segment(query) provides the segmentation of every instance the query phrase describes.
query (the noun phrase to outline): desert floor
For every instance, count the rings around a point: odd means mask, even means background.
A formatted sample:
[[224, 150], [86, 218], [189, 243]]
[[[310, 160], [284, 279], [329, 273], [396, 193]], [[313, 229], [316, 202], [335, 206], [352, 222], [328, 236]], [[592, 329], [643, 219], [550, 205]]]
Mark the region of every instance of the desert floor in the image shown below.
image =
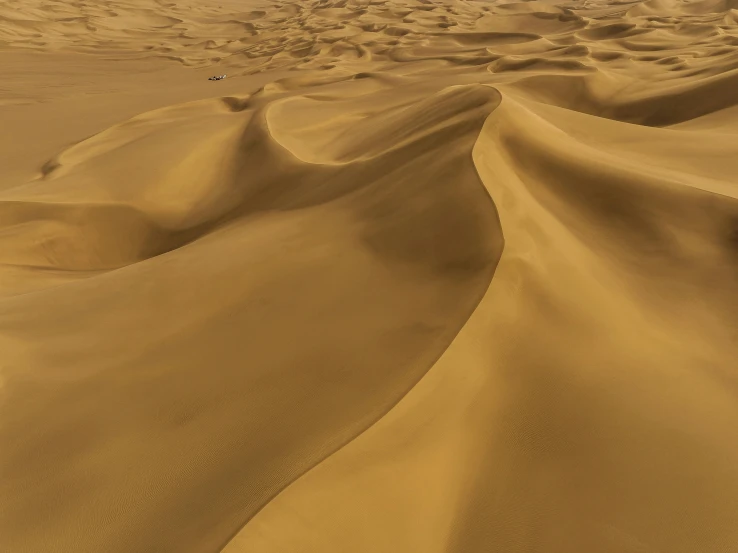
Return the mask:
[[738, 553], [738, 0], [571, 1], [353, 0], [260, 1], [256, 0], [5, 0], [0, 12], [0, 552], [13, 553]]

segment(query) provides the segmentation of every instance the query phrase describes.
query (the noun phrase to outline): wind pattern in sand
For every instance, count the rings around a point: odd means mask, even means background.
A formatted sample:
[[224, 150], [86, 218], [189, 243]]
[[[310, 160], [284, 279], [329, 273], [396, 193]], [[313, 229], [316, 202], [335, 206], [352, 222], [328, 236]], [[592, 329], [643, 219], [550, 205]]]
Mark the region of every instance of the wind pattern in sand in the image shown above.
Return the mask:
[[[0, 282], [0, 552], [23, 553], [729, 553], [738, 551], [738, 0], [525, 2], [441, 0], [353, 1], [75, 1], [7, 0], [0, 8], [0, 61], [10, 74], [0, 95]], [[228, 73], [223, 82], [207, 82], [206, 76]]]

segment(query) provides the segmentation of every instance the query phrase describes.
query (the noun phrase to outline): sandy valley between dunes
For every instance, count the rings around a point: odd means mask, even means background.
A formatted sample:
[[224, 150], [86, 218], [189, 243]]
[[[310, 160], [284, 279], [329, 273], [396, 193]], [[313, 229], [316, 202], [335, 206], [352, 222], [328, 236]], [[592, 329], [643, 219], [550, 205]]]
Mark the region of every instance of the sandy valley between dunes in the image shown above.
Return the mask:
[[738, 0], [557, 1], [391, 0], [111, 0], [6, 0], [0, 7], [0, 499], [0, 552], [16, 553], [738, 553]]

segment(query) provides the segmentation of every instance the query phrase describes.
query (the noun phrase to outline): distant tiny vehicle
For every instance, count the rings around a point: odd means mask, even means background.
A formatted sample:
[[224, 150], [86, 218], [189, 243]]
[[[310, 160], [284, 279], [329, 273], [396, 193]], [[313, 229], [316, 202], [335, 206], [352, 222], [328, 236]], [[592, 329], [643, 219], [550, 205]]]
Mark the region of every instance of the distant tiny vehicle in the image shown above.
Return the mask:
[[215, 76], [209, 77], [208, 80], [212, 81], [216, 81], [225, 79], [227, 75], [223, 74], [225, 75]]

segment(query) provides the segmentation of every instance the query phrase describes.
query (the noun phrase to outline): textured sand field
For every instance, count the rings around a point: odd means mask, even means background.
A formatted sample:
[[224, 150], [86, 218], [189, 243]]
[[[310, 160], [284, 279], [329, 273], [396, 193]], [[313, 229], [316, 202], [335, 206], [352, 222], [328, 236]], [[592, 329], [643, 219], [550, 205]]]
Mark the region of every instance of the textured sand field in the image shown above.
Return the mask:
[[0, 5], [0, 498], [0, 552], [17, 553], [738, 553], [738, 0], [599, 2], [409, 0], [381, 1], [8, 0]]

